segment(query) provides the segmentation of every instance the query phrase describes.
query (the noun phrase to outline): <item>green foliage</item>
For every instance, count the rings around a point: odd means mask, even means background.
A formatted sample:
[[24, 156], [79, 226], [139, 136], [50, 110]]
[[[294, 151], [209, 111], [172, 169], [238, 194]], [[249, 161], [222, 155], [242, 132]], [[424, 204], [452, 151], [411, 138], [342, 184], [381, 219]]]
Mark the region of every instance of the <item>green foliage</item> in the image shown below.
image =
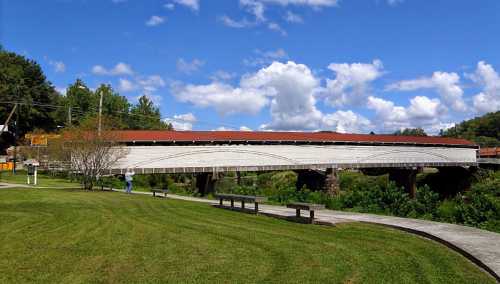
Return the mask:
[[[60, 122], [60, 118], [54, 108], [46, 107], [46, 105], [58, 104], [58, 95], [53, 86], [46, 78], [40, 66], [35, 62], [17, 54], [0, 49], [0, 102], [20, 102], [24, 104], [18, 106], [18, 111], [22, 118], [18, 122], [18, 134], [21, 138], [26, 133], [36, 129], [42, 129], [46, 131], [51, 131], [55, 129]], [[14, 105], [10, 104], [0, 104], [0, 120], [2, 125], [6, 119]], [[11, 121], [11, 130], [12, 128], [15, 117]], [[31, 104], [34, 102], [40, 103], [36, 106]]]
[[457, 197], [457, 198], [449, 200], [445, 200], [440, 204], [436, 210], [436, 216], [437, 216], [436, 220], [442, 221], [450, 223], [458, 223], [460, 219], [461, 221], [460, 212], [461, 212], [459, 207], [461, 197]]
[[72, 124], [75, 123], [76, 124], [81, 121], [90, 116], [95, 116], [98, 105], [98, 100], [94, 93], [88, 88], [82, 80], [78, 79], [77, 78], [76, 82], [68, 87], [66, 92], [65, 103], [68, 109], [63, 110], [69, 113], [69, 108], [71, 108], [71, 116]]
[[340, 175], [340, 184], [342, 191], [340, 197], [335, 197], [338, 201], [330, 203], [340, 209], [348, 209], [363, 212], [378, 213], [382, 213], [400, 216], [405, 216], [411, 210], [410, 205], [410, 198], [403, 190], [399, 188], [393, 183], [388, 181], [386, 176], [371, 177], [356, 173], [344, 173]]
[[465, 199], [461, 202], [458, 203], [458, 208], [460, 209], [459, 214], [458, 222], [473, 226], [495, 231], [500, 233], [500, 180], [494, 176], [482, 182], [475, 184], [470, 191], [465, 194]]
[[132, 106], [130, 113], [129, 124], [129, 128], [134, 129], [139, 129], [162, 130], [168, 130], [172, 129], [172, 126], [161, 119], [161, 115], [158, 107], [156, 107], [152, 101], [146, 96], [142, 96], [139, 100], [137, 105]]
[[491, 147], [500, 146], [500, 111], [486, 114], [484, 116], [475, 118], [461, 123], [447, 130], [441, 131], [441, 136], [464, 138], [475, 142], [484, 147]]
[[410, 206], [412, 210], [408, 215], [412, 217], [419, 217], [427, 219], [432, 219], [436, 216], [436, 211], [440, 202], [439, 197], [439, 193], [432, 191], [428, 185], [424, 185], [424, 186], [417, 189], [416, 195], [414, 199], [410, 201]]
[[398, 131], [394, 132], [394, 135], [403, 136], [427, 136], [427, 133], [421, 128], [406, 128], [402, 130], [396, 130]]
[[64, 112], [68, 113], [71, 107], [72, 124], [77, 124], [82, 121], [97, 116], [101, 94], [103, 99], [102, 109], [102, 113], [110, 122], [114, 129], [123, 129], [172, 130], [171, 125], [164, 122], [161, 118], [159, 108], [155, 106], [151, 100], [145, 96], [141, 97], [136, 105], [129, 103], [127, 98], [116, 93], [110, 85], [101, 84], [98, 89], [94, 92], [87, 87], [84, 82], [79, 79], [76, 82], [68, 87], [66, 97], [62, 99], [67, 107]]

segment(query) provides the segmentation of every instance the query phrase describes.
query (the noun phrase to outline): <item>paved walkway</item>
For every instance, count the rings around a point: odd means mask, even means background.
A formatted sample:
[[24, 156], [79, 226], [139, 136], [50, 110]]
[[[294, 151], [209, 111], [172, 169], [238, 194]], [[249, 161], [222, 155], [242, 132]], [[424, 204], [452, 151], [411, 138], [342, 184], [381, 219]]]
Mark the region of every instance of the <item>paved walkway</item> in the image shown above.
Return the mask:
[[[317, 211], [315, 216], [318, 221], [336, 224], [346, 222], [364, 222], [378, 224], [392, 227], [413, 233], [438, 241], [459, 252], [464, 255], [491, 274], [500, 282], [500, 234], [466, 226], [417, 219], [403, 218], [379, 215], [327, 210]], [[282, 206], [266, 205], [259, 205], [259, 212], [265, 214], [283, 216], [295, 216], [295, 209], [290, 209]], [[168, 194], [169, 198], [190, 201], [200, 202], [217, 205], [219, 201], [206, 199]], [[148, 192], [141, 192], [135, 191], [134, 194], [139, 194], [152, 195]], [[252, 205], [248, 203], [247, 209], [253, 209]], [[123, 190], [114, 190], [119, 191], [123, 192]]]
[[12, 184], [8, 183], [0, 182], [0, 189], [7, 188], [29, 188], [30, 186], [22, 184]]

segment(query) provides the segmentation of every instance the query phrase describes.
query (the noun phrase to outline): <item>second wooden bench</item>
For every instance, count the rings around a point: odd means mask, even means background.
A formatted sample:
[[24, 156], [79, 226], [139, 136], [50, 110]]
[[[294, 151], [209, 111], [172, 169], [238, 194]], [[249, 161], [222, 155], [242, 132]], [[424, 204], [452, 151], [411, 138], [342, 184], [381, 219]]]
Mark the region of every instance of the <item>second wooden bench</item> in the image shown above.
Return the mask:
[[316, 210], [321, 210], [325, 209], [325, 205], [319, 204], [318, 204], [295, 202], [296, 203], [291, 203], [287, 204], [287, 208], [292, 208], [296, 209], [296, 217], [299, 218], [301, 217], [301, 210], [309, 211], [309, 219], [310, 223], [314, 223], [314, 214]]
[[215, 194], [215, 198], [219, 199], [219, 205], [223, 207], [223, 200], [227, 200], [231, 202], [231, 208], [234, 208], [234, 202], [236, 201], [241, 202], [241, 208], [245, 210], [245, 203], [253, 203], [255, 204], [254, 211], [257, 215], [259, 206], [258, 208], [259, 203], [261, 203], [267, 201], [267, 197], [259, 196], [238, 195], [236, 194]]

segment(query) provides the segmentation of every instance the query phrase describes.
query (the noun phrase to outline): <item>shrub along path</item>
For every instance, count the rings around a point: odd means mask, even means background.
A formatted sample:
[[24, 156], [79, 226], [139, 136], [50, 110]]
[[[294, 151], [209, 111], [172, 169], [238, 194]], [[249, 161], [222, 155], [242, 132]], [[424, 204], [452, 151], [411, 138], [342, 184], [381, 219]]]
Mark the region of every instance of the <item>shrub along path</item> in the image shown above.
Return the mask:
[[[467, 226], [416, 219], [350, 212], [326, 210], [316, 212], [315, 217], [320, 221], [335, 224], [350, 222], [364, 222], [384, 225], [393, 227], [421, 235], [442, 242], [463, 254], [475, 262], [493, 275], [500, 281], [500, 234]], [[265, 214], [284, 216], [295, 216], [295, 210], [281, 206], [267, 205], [259, 205], [259, 211]], [[169, 194], [170, 198], [201, 202], [214, 204], [218, 204], [218, 201], [192, 197]], [[248, 204], [245, 208], [252, 209], [252, 204]], [[151, 194], [147, 192], [135, 192], [141, 194]]]
[[107, 192], [86, 192], [79, 190], [23, 189], [0, 189], [0, 283], [237, 283], [494, 283], [495, 280], [457, 253], [438, 243], [392, 229], [363, 223], [343, 223], [335, 227], [302, 225], [271, 218], [218, 209], [201, 203], [170, 199], [158, 199], [143, 195], [130, 195]]

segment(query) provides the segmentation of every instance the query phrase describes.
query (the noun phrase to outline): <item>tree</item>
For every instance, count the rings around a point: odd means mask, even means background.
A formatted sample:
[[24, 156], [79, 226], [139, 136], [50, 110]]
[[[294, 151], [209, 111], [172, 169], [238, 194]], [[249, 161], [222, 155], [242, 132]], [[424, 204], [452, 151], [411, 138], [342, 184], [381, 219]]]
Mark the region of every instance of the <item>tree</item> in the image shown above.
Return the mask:
[[83, 187], [87, 190], [92, 190], [97, 180], [110, 170], [116, 162], [127, 154], [126, 149], [118, 144], [119, 137], [116, 136], [116, 132], [108, 131], [107, 120], [103, 119], [103, 131], [100, 136], [97, 131], [97, 119], [89, 119], [77, 127], [70, 128], [64, 131], [62, 148], [60, 152], [67, 153], [65, 156], [70, 158], [69, 163], [72, 171], [80, 175]]
[[[51, 131], [55, 130], [61, 122], [57, 114], [56, 110], [53, 106], [58, 103], [58, 94], [53, 86], [46, 78], [40, 66], [34, 61], [14, 53], [5, 51], [0, 46], [0, 124], [3, 124], [14, 105], [12, 103], [20, 103], [17, 110], [20, 114], [20, 118], [17, 122], [17, 132], [19, 137], [36, 128]], [[12, 141], [6, 143], [5, 138], [0, 143], [7, 147]], [[12, 119], [9, 128], [14, 129], [14, 121], [17, 119]]]
[[102, 114], [112, 121], [114, 129], [122, 129], [129, 128], [128, 124], [130, 120], [129, 118], [130, 106], [131, 106], [126, 97], [120, 95], [114, 91], [112, 87], [108, 84], [101, 84], [95, 92], [97, 101], [102, 93], [103, 98]]
[[171, 130], [172, 126], [161, 119], [161, 115], [158, 106], [157, 108], [154, 104], [147, 96], [143, 95], [140, 98], [137, 104], [132, 107], [130, 113], [130, 120], [129, 127], [132, 129], [137, 129], [160, 130]]
[[489, 113], [483, 116], [462, 122], [453, 127], [446, 130], [441, 130], [440, 135], [446, 137], [464, 138], [475, 142], [484, 147], [491, 147], [500, 146], [500, 111]]
[[77, 79], [76, 81], [67, 88], [66, 96], [65, 100], [68, 111], [71, 107], [71, 116], [72, 122], [77, 123], [97, 114], [98, 101], [96, 99], [95, 95], [86, 85], [81, 79]]
[[405, 128], [405, 129], [394, 132], [394, 135], [401, 136], [427, 136], [426, 132], [421, 128]]

